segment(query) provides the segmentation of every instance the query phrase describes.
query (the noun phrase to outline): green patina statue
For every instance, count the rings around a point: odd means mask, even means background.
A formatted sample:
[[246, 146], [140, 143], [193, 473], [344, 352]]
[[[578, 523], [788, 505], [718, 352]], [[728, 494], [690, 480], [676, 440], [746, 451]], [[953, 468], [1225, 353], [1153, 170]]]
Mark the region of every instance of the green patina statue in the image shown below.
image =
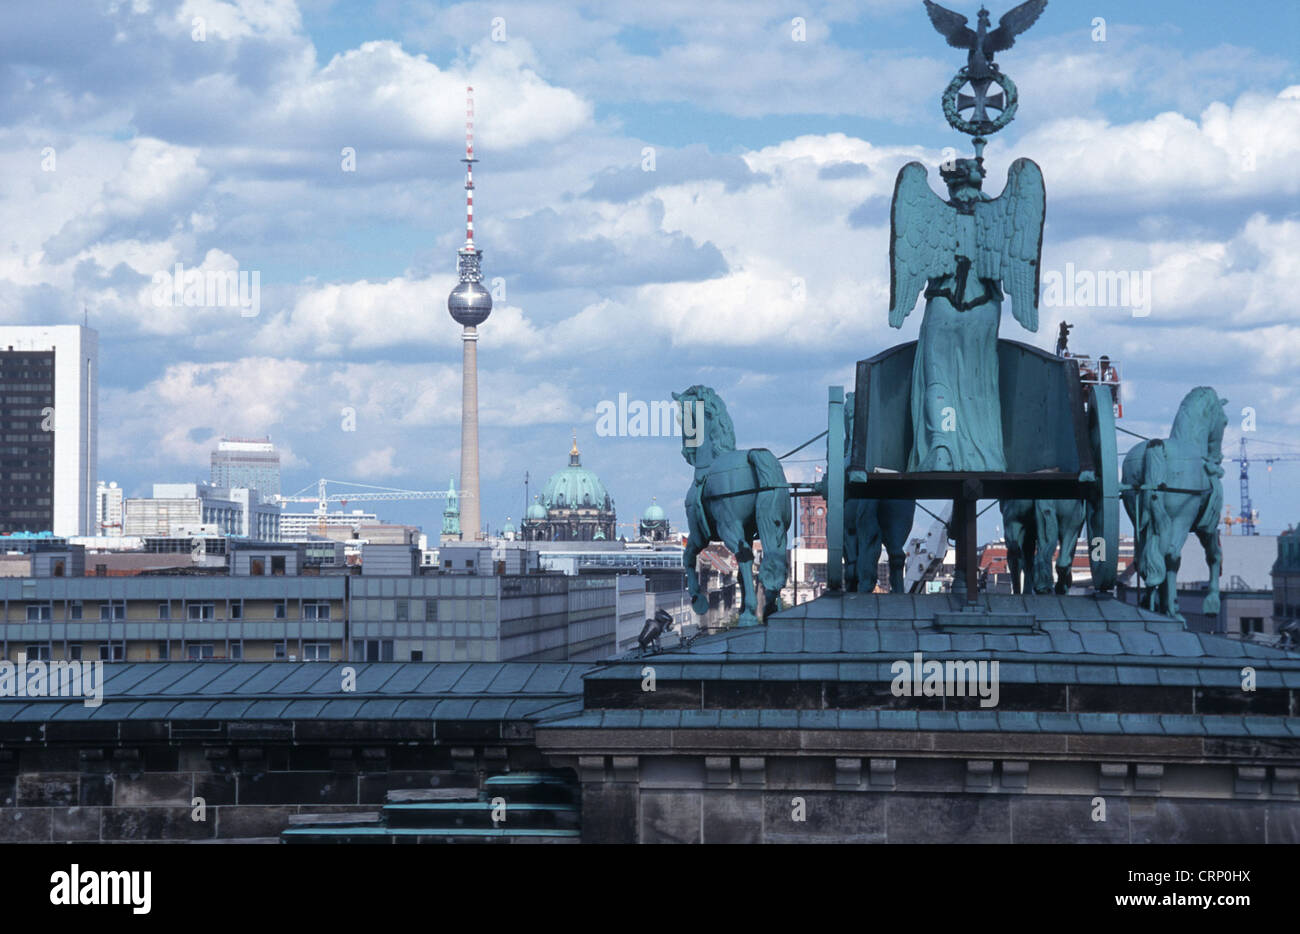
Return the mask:
[[984, 176], [981, 158], [956, 160], [940, 169], [950, 194], [947, 202], [930, 190], [925, 167], [915, 162], [904, 165], [897, 179], [892, 208], [890, 326], [900, 328], [923, 287], [926, 301], [912, 376], [911, 409], [914, 442], [907, 471], [1005, 471], [1006, 467], [1003, 443], [997, 347], [1004, 287], [1010, 295], [1013, 315], [1028, 331], [1038, 330], [1039, 263], [1046, 196], [1041, 172], [1033, 161], [1019, 158], [1010, 168], [1006, 190], [994, 200], [980, 191]]
[[[888, 553], [890, 593], [905, 593], [905, 565], [907, 541], [913, 524], [916, 505], [914, 500], [887, 500], [846, 496], [844, 503], [844, 589], [848, 592], [872, 592], [878, 583], [878, 566], [882, 549]], [[844, 408], [844, 452], [846, 463], [851, 452], [855, 406], [854, 393], [847, 393]]]
[[[711, 542], [720, 542], [736, 556], [741, 580], [740, 626], [758, 625], [755, 604], [762, 602], [764, 618], [778, 609], [779, 594], [787, 575], [787, 534], [792, 518], [789, 488], [779, 460], [767, 449], [736, 450], [734, 427], [722, 400], [708, 386], [696, 385], [679, 394], [673, 393], [683, 422], [683, 457], [694, 469], [694, 481], [685, 499], [689, 535], [683, 558], [693, 610], [702, 616], [708, 609], [708, 595], [700, 590], [696, 566], [697, 555]], [[757, 538], [761, 542], [762, 552], [757, 591], [754, 582], [752, 541]]]
[[1086, 503], [1082, 500], [1060, 499], [1015, 499], [1000, 501], [1007, 552], [1007, 560], [1013, 593], [1067, 593], [1073, 582], [1073, 562], [1079, 537], [1087, 517]]
[[[925, 0], [930, 21], [952, 46], [969, 51], [967, 65], [958, 71], [943, 94], [943, 109], [950, 126], [973, 137], [975, 159], [949, 159], [940, 168], [950, 196], [946, 202], [929, 188], [925, 166], [915, 162], [905, 165], [898, 174], [891, 211], [891, 284], [889, 324], [900, 329], [923, 287], [926, 301], [912, 376], [911, 409], [914, 444], [907, 465], [908, 472], [1005, 471], [999, 386], [997, 341], [1004, 287], [1010, 295], [1013, 315], [1028, 331], [1037, 331], [1040, 253], [1046, 194], [1040, 169], [1028, 158], [1012, 163], [1004, 193], [994, 200], [982, 193], [984, 136], [1001, 130], [1015, 117], [1018, 95], [1015, 85], [992, 60], [1038, 19], [1048, 0], [1027, 0], [1004, 15], [993, 29], [987, 9], [980, 8], [976, 29], [969, 28], [967, 17]], [[959, 93], [968, 85], [972, 94]]]
[[1227, 404], [1212, 387], [1199, 387], [1186, 394], [1175, 417], [1169, 439], [1140, 442], [1125, 455], [1122, 468], [1122, 500], [1135, 530], [1135, 563], [1148, 590], [1143, 597], [1144, 607], [1183, 620], [1178, 610], [1176, 577], [1186, 536], [1194, 532], [1204, 549], [1209, 570], [1209, 588], [1201, 612], [1216, 616], [1219, 609], [1219, 577], [1222, 557], [1218, 529], [1223, 506], [1221, 441], [1227, 420], [1223, 407]]

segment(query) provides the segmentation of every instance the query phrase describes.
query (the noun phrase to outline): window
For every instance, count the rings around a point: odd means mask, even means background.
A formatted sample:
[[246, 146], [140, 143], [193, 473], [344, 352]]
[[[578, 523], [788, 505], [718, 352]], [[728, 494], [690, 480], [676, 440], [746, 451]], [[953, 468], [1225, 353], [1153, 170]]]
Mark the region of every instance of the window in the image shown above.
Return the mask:
[[205, 660], [214, 658], [214, 648], [212, 643], [189, 643], [186, 648], [187, 658], [191, 660]]
[[101, 643], [99, 646], [99, 659], [102, 661], [123, 661], [125, 656], [125, 646], [121, 643]]
[[1243, 634], [1250, 633], [1263, 633], [1263, 617], [1243, 617], [1241, 620], [1241, 631]]
[[161, 641], [157, 643], [158, 657], [161, 660], [166, 660], [170, 659], [170, 643], [166, 641]]
[[106, 603], [100, 605], [100, 620], [104, 621], [121, 620], [125, 619], [125, 603]]
[[275, 643], [274, 650], [274, 658], [277, 660], [283, 660], [287, 658], [287, 646], [285, 642]]
[[313, 620], [330, 620], [330, 607], [328, 603], [305, 603], [303, 606], [303, 619]]
[[431, 598], [426, 601], [425, 610], [425, 621], [437, 621], [438, 617], [437, 612], [437, 599]]
[[274, 615], [274, 619], [285, 619], [287, 616], [287, 606], [284, 601], [280, 601], [275, 604]]
[[52, 564], [51, 577], [65, 577], [66, 569], [65, 561], [61, 559], [55, 559]]
[[395, 601], [396, 621], [407, 621], [409, 618], [409, 601], [402, 599]]
[[265, 569], [264, 560], [261, 558], [252, 558], [250, 561], [250, 576], [265, 576]]
[[69, 619], [74, 620], [81, 620], [83, 617], [83, 605], [81, 601], [73, 601], [69, 607]]
[[375, 639], [363, 640], [353, 640], [353, 660], [370, 662], [393, 661], [393, 651], [394, 645], [393, 640], [379, 640]]
[[82, 646], [79, 644], [72, 644], [67, 647], [67, 659], [73, 661], [80, 661], [82, 658]]
[[303, 648], [303, 657], [305, 661], [330, 661], [330, 647], [329, 643], [317, 642], [319, 643], [304, 643]]
[[272, 576], [284, 576], [286, 572], [286, 561], [285, 556], [271, 556], [271, 570]]
[[158, 605], [158, 620], [170, 620], [171, 616], [170, 611], [170, 602], [160, 602]]
[[229, 619], [234, 620], [238, 620], [242, 619], [242, 603], [234, 601], [232, 601], [229, 606]]
[[208, 603], [192, 603], [188, 605], [188, 620], [210, 620], [215, 618], [215, 608], [214, 604]]
[[48, 661], [50, 658], [50, 646], [47, 644], [33, 644], [26, 646], [26, 658], [30, 661]]
[[27, 622], [33, 622], [50, 621], [52, 617], [52, 607], [49, 605], [28, 605], [26, 608], [26, 618]]
[[242, 660], [242, 643], [238, 642], [233, 642], [229, 644], [228, 657], [233, 660]]
[[411, 653], [410, 660], [413, 662], [423, 662], [423, 650], [412, 650]]

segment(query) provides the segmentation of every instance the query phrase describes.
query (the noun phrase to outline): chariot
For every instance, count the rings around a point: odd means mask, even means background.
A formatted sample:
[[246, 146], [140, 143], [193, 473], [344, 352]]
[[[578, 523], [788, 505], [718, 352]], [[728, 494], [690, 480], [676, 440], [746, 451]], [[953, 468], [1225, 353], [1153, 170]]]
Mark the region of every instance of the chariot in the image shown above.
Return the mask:
[[1003, 471], [963, 471], [907, 472], [913, 429], [911, 390], [916, 341], [900, 344], [857, 364], [852, 414], [846, 420], [844, 387], [830, 386], [828, 420], [827, 509], [828, 583], [834, 590], [842, 586], [843, 518], [846, 499], [950, 500], [953, 506], [951, 532], [956, 544], [957, 573], [953, 589], [964, 592], [968, 604], [978, 601], [976, 520], [980, 500], [1072, 500], [1085, 502], [1092, 587], [1103, 592], [1115, 587], [1119, 548], [1119, 484], [1114, 405], [1109, 386], [1102, 383], [1083, 384], [1076, 359], [1056, 356], [1018, 341], [997, 341], [1002, 431], [1007, 469]]

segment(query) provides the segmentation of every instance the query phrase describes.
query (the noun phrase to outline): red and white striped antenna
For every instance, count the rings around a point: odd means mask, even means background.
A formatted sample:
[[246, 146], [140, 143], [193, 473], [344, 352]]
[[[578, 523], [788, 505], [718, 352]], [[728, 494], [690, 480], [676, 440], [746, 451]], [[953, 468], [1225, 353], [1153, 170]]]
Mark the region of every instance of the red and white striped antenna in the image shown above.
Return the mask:
[[467, 206], [466, 249], [470, 250], [474, 249], [473, 233], [473, 194], [472, 165], [478, 160], [474, 157], [473, 148], [473, 89], [470, 85], [467, 89], [466, 118], [466, 155], [461, 161], [465, 162], [467, 166], [465, 187], [466, 191]]

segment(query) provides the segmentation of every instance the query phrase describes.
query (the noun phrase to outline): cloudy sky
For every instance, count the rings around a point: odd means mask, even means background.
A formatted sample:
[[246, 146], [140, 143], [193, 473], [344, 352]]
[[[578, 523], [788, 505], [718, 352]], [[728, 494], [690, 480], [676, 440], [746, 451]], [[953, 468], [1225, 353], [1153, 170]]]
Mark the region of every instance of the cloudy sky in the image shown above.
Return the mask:
[[[596, 437], [596, 409], [603, 399], [659, 400], [696, 382], [714, 386], [730, 406], [741, 445], [788, 451], [825, 427], [826, 386], [851, 383], [854, 362], [917, 334], [919, 310], [899, 332], [888, 328], [888, 201], [897, 169], [912, 159], [934, 166], [967, 141], [945, 125], [937, 98], [964, 57], [933, 31], [918, 0], [552, 3], [287, 0], [44, 0], [0, 12], [0, 198], [8, 223], [0, 242], [0, 314], [7, 323], [80, 323], [85, 312], [101, 337], [100, 475], [141, 496], [152, 482], [203, 479], [217, 437], [270, 435], [283, 452], [286, 493], [324, 477], [415, 489], [441, 489], [458, 469], [461, 341], [445, 307], [463, 234], [463, 107], [467, 83], [476, 89], [476, 235], [499, 297], [479, 341], [484, 519], [494, 528], [523, 511], [525, 470], [539, 483], [566, 462], [571, 429], [629, 523], [656, 497], [678, 523], [690, 474], [675, 439]], [[1049, 195], [1043, 269], [1150, 272], [1151, 309], [1043, 307], [1039, 333], [1027, 334], [1005, 313], [1001, 335], [1051, 348], [1059, 321], [1073, 322], [1072, 348], [1117, 359], [1124, 378], [1125, 428], [1163, 436], [1185, 391], [1208, 383], [1229, 399], [1228, 454], [1235, 454], [1246, 406], [1255, 411], [1253, 456], [1300, 448], [1300, 66], [1300, 5], [1288, 0], [1143, 2], [1052, 0], [1040, 21], [998, 60], [1021, 88], [1019, 117], [987, 147], [988, 191], [999, 192], [1010, 160], [1028, 155], [1042, 166]], [[260, 312], [158, 303], [154, 281], [177, 265], [259, 273]], [[1251, 474], [1265, 532], [1300, 521], [1300, 462]], [[437, 526], [440, 503], [379, 504], [380, 517]], [[791, 477], [811, 477], [817, 444], [787, 462]], [[973, 20], [977, 2], [947, 0]], [[1235, 465], [1229, 464], [1228, 500], [1236, 507]]]

